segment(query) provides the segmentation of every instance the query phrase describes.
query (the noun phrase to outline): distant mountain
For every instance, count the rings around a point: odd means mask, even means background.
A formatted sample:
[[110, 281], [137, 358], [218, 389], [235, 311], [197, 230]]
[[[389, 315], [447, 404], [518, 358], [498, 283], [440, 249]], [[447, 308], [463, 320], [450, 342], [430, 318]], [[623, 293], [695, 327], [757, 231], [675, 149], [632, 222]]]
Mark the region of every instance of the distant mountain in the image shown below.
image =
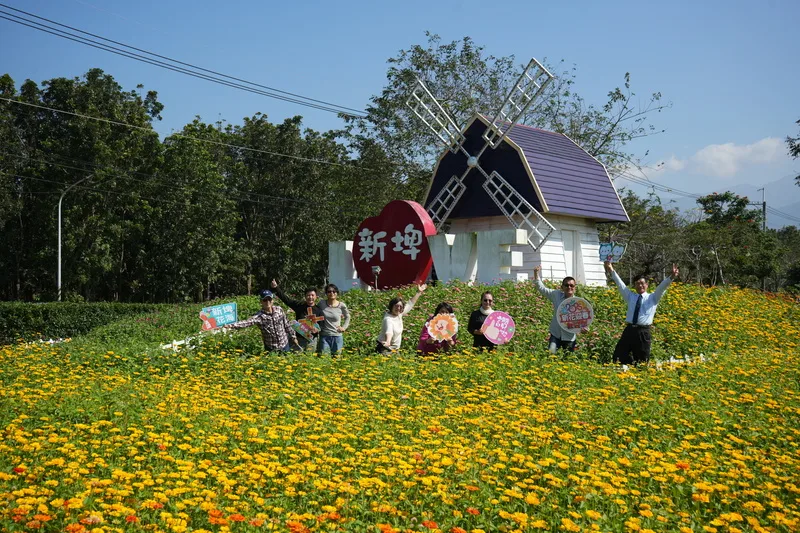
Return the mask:
[[[795, 183], [794, 176], [788, 175], [780, 179], [769, 183], [765, 185], [765, 199], [768, 207], [767, 220], [768, 227], [776, 229], [786, 226], [793, 225], [800, 228], [800, 188]], [[698, 194], [710, 194], [715, 191], [721, 193], [729, 190], [740, 196], [747, 196], [751, 203], [761, 205], [762, 197], [760, 186], [744, 183], [717, 190], [711, 190]], [[683, 197], [673, 197], [665, 194], [661, 196], [665, 207], [676, 207], [683, 212], [688, 212], [699, 207], [694, 199]], [[774, 209], [788, 215], [795, 220], [784, 217], [769, 211]], [[641, 189], [633, 187], [634, 192], [640, 196], [647, 193]]]
[[[800, 188], [795, 183], [794, 176], [788, 175], [780, 179], [769, 183], [764, 186], [765, 190], [765, 198], [768, 210], [767, 215], [767, 221], [768, 227], [777, 229], [789, 225], [794, 225], [800, 227]], [[762, 193], [758, 191], [761, 187], [745, 184], [733, 186], [730, 190], [741, 196], [746, 196], [754, 203], [760, 204], [762, 200]], [[781, 211], [797, 220], [792, 220], [770, 212], [770, 209]]]

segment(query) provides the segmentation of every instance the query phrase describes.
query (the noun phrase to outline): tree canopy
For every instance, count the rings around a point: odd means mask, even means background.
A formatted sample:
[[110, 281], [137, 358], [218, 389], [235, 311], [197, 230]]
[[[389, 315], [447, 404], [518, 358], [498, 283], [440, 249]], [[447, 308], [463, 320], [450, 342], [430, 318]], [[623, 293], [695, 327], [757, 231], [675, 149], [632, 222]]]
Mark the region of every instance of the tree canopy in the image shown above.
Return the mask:
[[[474, 113], [493, 114], [501, 105], [524, 68], [513, 56], [496, 57], [487, 53], [468, 36], [445, 44], [437, 34], [427, 33], [427, 45], [412, 45], [388, 60], [387, 84], [380, 94], [372, 97], [365, 118], [347, 117], [349, 134], [357, 139], [373, 139], [396, 162], [415, 195], [412, 199], [420, 199], [425, 190], [432, 166], [443, 149], [431, 132], [405, 105], [417, 77], [423, 81], [433, 94], [460, 126], [464, 126]], [[659, 132], [649, 121], [652, 115], [670, 105], [663, 103], [661, 93], [653, 92], [643, 106], [638, 104], [639, 99], [631, 87], [631, 75], [624, 72], [622, 85], [610, 90], [602, 107], [587, 103], [575, 90], [577, 67], [566, 68], [563, 61], [552, 66], [545, 58], [544, 63], [556, 76], [545, 92], [520, 120], [522, 124], [530, 125], [565, 134], [603, 163], [613, 173], [636, 163], [636, 158], [626, 151], [626, 144], [633, 139]]]
[[[164, 110], [155, 91], [125, 90], [108, 74], [93, 68], [81, 77], [22, 82], [19, 90], [9, 75], [1, 75], [0, 109], [0, 299], [40, 301], [56, 298], [58, 205], [61, 200], [63, 294], [66, 299], [171, 302], [254, 292], [276, 277], [289, 291], [326, 282], [328, 241], [352, 239], [358, 224], [394, 199], [420, 200], [442, 147], [436, 145], [428, 131], [405, 106], [412, 83], [418, 75], [463, 126], [475, 111], [489, 113], [498, 107], [521, 70], [513, 56], [493, 57], [467, 37], [448, 43], [429, 33], [426, 45], [414, 45], [390, 58], [386, 86], [371, 100], [365, 119], [348, 118], [345, 130], [321, 132], [304, 127], [300, 116], [274, 123], [262, 112], [241, 119], [241, 124], [207, 123], [198, 118], [162, 140], [153, 128]], [[623, 198], [631, 223], [600, 225], [602, 238], [630, 243], [624, 265], [637, 271], [657, 272], [672, 260], [690, 264], [691, 278], [702, 283], [734, 283], [757, 286], [769, 279], [775, 289], [797, 283], [797, 231], [764, 232], [759, 228], [760, 214], [730, 192], [700, 198], [701, 217], [693, 221], [653, 197], [641, 198], [623, 190]], [[567, 134], [614, 172], [637, 162], [626, 146], [632, 139], [658, 132], [649, 119], [665, 107], [657, 91], [639, 108], [627, 72], [621, 86], [608, 91], [606, 104], [594, 107], [575, 92], [576, 68], [564, 69], [563, 62], [549, 67], [562, 69], [539, 103], [524, 116], [522, 122]], [[797, 156], [797, 138], [788, 144]]]

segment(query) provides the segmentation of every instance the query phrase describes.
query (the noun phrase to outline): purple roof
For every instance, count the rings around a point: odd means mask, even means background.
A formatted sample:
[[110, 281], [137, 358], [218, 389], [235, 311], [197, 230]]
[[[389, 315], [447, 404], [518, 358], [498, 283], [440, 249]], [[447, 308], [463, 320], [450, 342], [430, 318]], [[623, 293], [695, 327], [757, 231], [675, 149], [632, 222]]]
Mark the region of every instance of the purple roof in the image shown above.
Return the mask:
[[507, 137], [522, 149], [546, 204], [548, 213], [590, 218], [600, 221], [617, 222], [628, 222], [628, 217], [605, 167], [565, 135], [518, 124], [511, 131]]
[[629, 220], [612, 182], [603, 165], [596, 160], [565, 135], [527, 126], [516, 125], [506, 137], [521, 148], [544, 199], [549, 213], [589, 218], [601, 221], [625, 222]]

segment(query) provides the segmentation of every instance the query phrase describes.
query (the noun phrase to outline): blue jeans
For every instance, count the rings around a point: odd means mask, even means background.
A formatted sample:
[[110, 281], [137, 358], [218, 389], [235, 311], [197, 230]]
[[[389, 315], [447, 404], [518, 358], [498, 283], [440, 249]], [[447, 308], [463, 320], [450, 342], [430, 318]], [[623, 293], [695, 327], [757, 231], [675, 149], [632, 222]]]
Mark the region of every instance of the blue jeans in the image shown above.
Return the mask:
[[343, 346], [343, 336], [319, 336], [318, 354], [326, 354], [338, 355], [342, 352]]

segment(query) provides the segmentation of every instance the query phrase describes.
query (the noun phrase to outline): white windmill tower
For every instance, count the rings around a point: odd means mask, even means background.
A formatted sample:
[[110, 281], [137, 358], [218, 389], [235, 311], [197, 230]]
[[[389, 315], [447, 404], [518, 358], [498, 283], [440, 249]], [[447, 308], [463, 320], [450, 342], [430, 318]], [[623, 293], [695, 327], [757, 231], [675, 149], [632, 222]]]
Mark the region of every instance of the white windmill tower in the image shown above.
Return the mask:
[[483, 136], [484, 144], [476, 153], [469, 153], [464, 145], [465, 137], [462, 129], [436, 99], [419, 78], [406, 104], [453, 153], [461, 152], [467, 157], [467, 168], [462, 175], [453, 175], [428, 206], [427, 210], [439, 232], [466, 190], [464, 180], [474, 168], [484, 177], [482, 187], [515, 228], [527, 230], [527, 242], [535, 252], [539, 249], [555, 229], [535, 208], [496, 171], [489, 174], [480, 166], [480, 158], [488, 148], [496, 149], [554, 77], [537, 59], [532, 59], [527, 66], [492, 119]]

